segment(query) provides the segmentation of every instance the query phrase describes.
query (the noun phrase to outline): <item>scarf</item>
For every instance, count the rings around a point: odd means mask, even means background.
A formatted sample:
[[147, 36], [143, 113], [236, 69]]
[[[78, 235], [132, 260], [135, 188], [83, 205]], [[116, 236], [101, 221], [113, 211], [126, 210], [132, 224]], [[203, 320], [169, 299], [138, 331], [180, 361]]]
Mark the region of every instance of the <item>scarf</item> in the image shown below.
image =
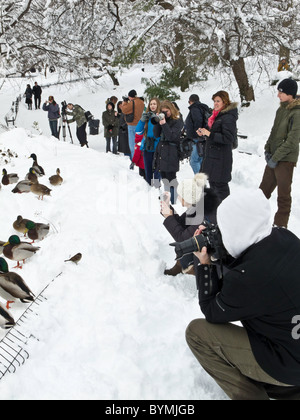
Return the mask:
[[220, 112], [221, 111], [218, 111], [214, 110], [212, 115], [208, 120], [208, 125], [209, 129], [211, 129], [217, 117]]

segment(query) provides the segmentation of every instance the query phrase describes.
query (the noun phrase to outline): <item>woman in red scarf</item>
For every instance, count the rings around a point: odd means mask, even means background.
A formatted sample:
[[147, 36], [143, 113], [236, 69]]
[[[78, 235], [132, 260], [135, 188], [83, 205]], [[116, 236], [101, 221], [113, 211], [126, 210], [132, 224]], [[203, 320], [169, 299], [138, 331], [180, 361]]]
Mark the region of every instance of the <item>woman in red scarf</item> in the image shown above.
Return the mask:
[[238, 118], [237, 103], [232, 103], [229, 98], [229, 94], [224, 91], [220, 91], [213, 95], [214, 107], [213, 115], [209, 119], [208, 124], [209, 130], [202, 128], [197, 131], [198, 136], [207, 136], [205, 156], [201, 170], [208, 175], [211, 188], [214, 190], [221, 200], [223, 200], [230, 195], [229, 183], [232, 179], [231, 175], [233, 162], [232, 150], [237, 146], [237, 122]]

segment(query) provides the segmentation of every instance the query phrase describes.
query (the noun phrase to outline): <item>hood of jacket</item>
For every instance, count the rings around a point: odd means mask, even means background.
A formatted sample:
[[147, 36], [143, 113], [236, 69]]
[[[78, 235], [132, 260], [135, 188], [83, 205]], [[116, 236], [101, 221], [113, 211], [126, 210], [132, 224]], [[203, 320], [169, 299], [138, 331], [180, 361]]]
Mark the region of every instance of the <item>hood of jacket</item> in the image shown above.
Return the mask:
[[217, 222], [221, 232], [224, 246], [228, 252], [232, 257], [237, 258], [251, 246], [261, 241], [270, 235], [272, 231], [272, 220], [271, 207], [269, 202], [266, 198], [261, 190], [240, 190], [230, 196], [222, 202], [218, 209], [217, 216]]
[[292, 110], [296, 108], [300, 108], [300, 98], [296, 98], [295, 100], [290, 103], [286, 105], [286, 103], [282, 103], [281, 106], [286, 106], [286, 107], [288, 110]]

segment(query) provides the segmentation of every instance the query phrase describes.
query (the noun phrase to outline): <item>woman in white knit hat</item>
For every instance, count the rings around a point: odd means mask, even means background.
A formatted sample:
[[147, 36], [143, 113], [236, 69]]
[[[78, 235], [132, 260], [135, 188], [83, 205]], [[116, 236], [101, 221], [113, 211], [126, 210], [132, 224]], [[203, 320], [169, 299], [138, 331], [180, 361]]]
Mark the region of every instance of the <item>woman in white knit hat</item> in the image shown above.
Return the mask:
[[[216, 194], [210, 189], [206, 188], [206, 184], [208, 179], [204, 173], [196, 174], [194, 178], [181, 181], [177, 189], [178, 199], [187, 210], [183, 215], [179, 216], [170, 205], [169, 200], [161, 202], [161, 213], [165, 218], [164, 225], [176, 242], [181, 242], [193, 237], [197, 229], [205, 220], [211, 223], [216, 223], [216, 212], [220, 202]], [[175, 276], [183, 272], [189, 274], [194, 274], [194, 255], [187, 255], [177, 262], [173, 268], [164, 272], [167, 275]]]

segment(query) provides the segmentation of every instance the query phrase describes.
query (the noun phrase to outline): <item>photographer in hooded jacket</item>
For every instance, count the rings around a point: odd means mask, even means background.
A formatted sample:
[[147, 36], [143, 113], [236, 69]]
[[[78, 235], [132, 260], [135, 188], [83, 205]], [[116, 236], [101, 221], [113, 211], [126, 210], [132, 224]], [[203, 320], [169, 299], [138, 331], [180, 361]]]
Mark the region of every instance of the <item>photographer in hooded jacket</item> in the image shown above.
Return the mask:
[[161, 105], [161, 114], [157, 114], [157, 120], [153, 131], [156, 138], [160, 137], [160, 141], [156, 149], [153, 162], [153, 166], [154, 170], [158, 170], [160, 173], [165, 186], [165, 190], [171, 193], [171, 203], [175, 204], [177, 200], [176, 195], [176, 191], [178, 184], [176, 173], [179, 171], [179, 145], [181, 133], [183, 129], [184, 124], [179, 111], [171, 101], [164, 101]]
[[[218, 209], [217, 220], [224, 248], [234, 259], [223, 277], [218, 274], [217, 267], [210, 257], [211, 250], [207, 239], [203, 236], [206, 228], [202, 225], [194, 235], [200, 235], [198, 242], [204, 244], [195, 254], [200, 262], [197, 273], [200, 308], [206, 319], [197, 319], [190, 324], [186, 333], [187, 341], [193, 353], [204, 369], [210, 374], [229, 397], [234, 400], [264, 400], [273, 399], [300, 400], [300, 344], [295, 325], [300, 313], [300, 285], [299, 281], [300, 263], [300, 241], [292, 232], [282, 228], [272, 228], [271, 209], [270, 204], [261, 190], [249, 191], [238, 191], [225, 200]], [[242, 322], [243, 328], [233, 323], [238, 321]]]

